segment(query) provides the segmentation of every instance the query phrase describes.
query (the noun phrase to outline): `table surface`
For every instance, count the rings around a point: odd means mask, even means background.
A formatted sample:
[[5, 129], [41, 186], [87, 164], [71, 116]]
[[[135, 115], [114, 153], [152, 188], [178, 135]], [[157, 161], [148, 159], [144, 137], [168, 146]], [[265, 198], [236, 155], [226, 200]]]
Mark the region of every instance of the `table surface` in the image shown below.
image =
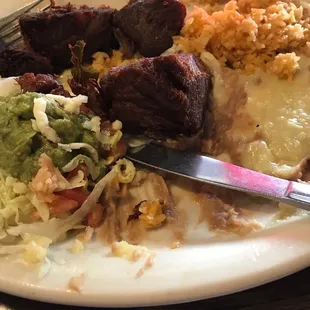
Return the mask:
[[[310, 309], [310, 267], [295, 274], [272, 283], [242, 292], [226, 296], [197, 302], [178, 305], [149, 308], [153, 310], [185, 310], [189, 309], [204, 310], [206, 309], [211, 310], [272, 310], [305, 310]], [[63, 306], [57, 306], [23, 299], [0, 293], [0, 310], [40, 310], [38, 309], [50, 310], [54, 309], [61, 310], [85, 310], [91, 308], [83, 308]], [[140, 308], [146, 310], [147, 308]]]

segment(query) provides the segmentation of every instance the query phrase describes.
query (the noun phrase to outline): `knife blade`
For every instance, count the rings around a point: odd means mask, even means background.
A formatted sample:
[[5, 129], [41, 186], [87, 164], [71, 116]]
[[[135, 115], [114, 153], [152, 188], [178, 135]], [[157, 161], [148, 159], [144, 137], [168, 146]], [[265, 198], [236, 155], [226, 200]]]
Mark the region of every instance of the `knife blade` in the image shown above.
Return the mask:
[[129, 152], [126, 157], [134, 162], [181, 176], [202, 182], [219, 186], [259, 196], [298, 207], [310, 211], [310, 186], [307, 184], [290, 181], [267, 175], [209, 157], [152, 144], [147, 144], [138, 152]]

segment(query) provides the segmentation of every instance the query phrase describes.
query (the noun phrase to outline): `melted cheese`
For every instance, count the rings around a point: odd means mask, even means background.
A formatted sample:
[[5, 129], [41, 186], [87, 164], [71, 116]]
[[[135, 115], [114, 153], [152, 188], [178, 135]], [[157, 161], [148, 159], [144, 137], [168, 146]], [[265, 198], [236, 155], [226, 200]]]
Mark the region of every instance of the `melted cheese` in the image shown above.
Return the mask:
[[223, 106], [228, 99], [227, 97], [227, 93], [225, 90], [226, 86], [222, 76], [222, 68], [219, 62], [211, 53], [207, 52], [203, 52], [200, 57], [201, 61], [211, 70], [213, 78], [212, 82], [213, 86], [213, 93], [212, 91], [213, 99], [213, 104], [220, 108]]
[[[308, 68], [310, 64], [310, 59], [303, 57], [300, 62], [302, 70], [293, 80], [281, 80], [274, 76], [260, 72], [255, 75], [248, 77], [244, 77], [246, 90], [248, 95], [248, 99], [245, 110], [253, 119], [256, 123], [256, 140], [248, 144], [241, 156], [241, 164], [248, 168], [283, 177], [290, 177], [290, 174], [294, 172], [303, 159], [309, 156], [310, 150], [310, 93], [309, 89], [310, 73]], [[237, 123], [234, 129], [238, 129]], [[232, 129], [232, 134], [236, 133]]]

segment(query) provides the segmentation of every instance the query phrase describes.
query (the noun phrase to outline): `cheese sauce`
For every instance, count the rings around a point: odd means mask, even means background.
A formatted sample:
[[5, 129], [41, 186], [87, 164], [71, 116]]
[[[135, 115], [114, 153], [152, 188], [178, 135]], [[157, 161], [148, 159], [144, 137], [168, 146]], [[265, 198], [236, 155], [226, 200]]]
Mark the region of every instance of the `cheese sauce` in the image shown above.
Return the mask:
[[[309, 68], [310, 64], [310, 59], [303, 57], [300, 62], [301, 70], [295, 77], [294, 80], [280, 80], [277, 76], [271, 75], [261, 72], [249, 77], [241, 77], [245, 82], [245, 87], [248, 97], [244, 110], [247, 113], [252, 117], [256, 124], [256, 136], [260, 138], [248, 144], [240, 159], [241, 164], [246, 167], [267, 173], [289, 178], [292, 171], [291, 169], [295, 170], [303, 159], [309, 156], [310, 144], [310, 94], [309, 90], [310, 76]], [[233, 126], [237, 129], [238, 119]], [[234, 128], [232, 128], [232, 135], [234, 132]]]

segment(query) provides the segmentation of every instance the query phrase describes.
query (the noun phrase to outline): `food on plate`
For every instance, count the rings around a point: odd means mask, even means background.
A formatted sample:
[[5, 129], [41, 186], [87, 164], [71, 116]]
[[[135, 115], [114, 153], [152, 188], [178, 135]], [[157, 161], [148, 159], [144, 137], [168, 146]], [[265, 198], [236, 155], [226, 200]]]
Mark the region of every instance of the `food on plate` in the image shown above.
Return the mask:
[[26, 73], [16, 79], [21, 88], [22, 92], [26, 93], [27, 92], [33, 92], [47, 94], [61, 95], [65, 97], [70, 97], [70, 94], [64, 88], [52, 75], [46, 74], [39, 74], [35, 75], [34, 73]]
[[205, 1], [207, 6], [197, 6], [190, 0], [185, 0], [192, 9], [187, 16], [180, 36], [174, 38], [174, 50], [199, 53], [206, 49], [211, 53], [222, 63], [234, 69], [241, 69], [251, 73], [260, 67], [270, 71], [282, 77], [292, 76], [298, 69], [298, 62], [299, 58], [295, 52], [308, 54], [309, 24], [308, 9], [309, 4], [305, 2], [299, 3], [295, 1], [279, 1], [269, 0], [260, 2], [255, 0], [247, 0], [229, 1], [224, 5], [220, 5], [214, 1]]
[[146, 256], [150, 254], [148, 249], [146, 247], [133, 245], [125, 241], [120, 241], [122, 242], [114, 242], [111, 247], [111, 251], [112, 255], [127, 259], [134, 262], [140, 259], [141, 257]]
[[[242, 235], [261, 229], [285, 217], [300, 213], [293, 208], [283, 215], [286, 205], [279, 205], [282, 213], [263, 223], [254, 211], [265, 203], [274, 215], [279, 209], [276, 204], [217, 187], [196, 182], [153, 170], [147, 170], [123, 158], [128, 148], [137, 151], [147, 143], [159, 143], [184, 150], [188, 149], [232, 163], [279, 177], [305, 182], [309, 182], [309, 167], [310, 97], [308, 93], [309, 69], [310, 4], [290, 1], [267, 1], [241, 0], [234, 1], [184, 0], [134, 0], [118, 11], [105, 6], [96, 8], [53, 5], [49, 12], [24, 14], [20, 22], [26, 46], [23, 50], [7, 50], [0, 55], [0, 74], [11, 78], [0, 80], [0, 255], [21, 253], [27, 262], [36, 263], [43, 261], [51, 244], [72, 237], [74, 242], [68, 249], [77, 255], [87, 248], [89, 240], [97, 238], [112, 246], [112, 255], [136, 260], [142, 252], [149, 254], [144, 267], [137, 273], [138, 278], [153, 264], [154, 255], [141, 245], [144, 240], [162, 231], [165, 237], [159, 240], [175, 249], [192, 239], [187, 227], [203, 227], [212, 235], [227, 233]], [[61, 76], [52, 74], [69, 67]]]
[[140, 268], [136, 275], [136, 278], [139, 278], [143, 276], [146, 271], [147, 270], [149, 269], [154, 265], [156, 257], [156, 253], [154, 252], [150, 254], [142, 267], [143, 268]]
[[[55, 241], [76, 225], [84, 223], [91, 227], [98, 227], [102, 220], [103, 206], [97, 202], [105, 185], [106, 180], [113, 176], [121, 178], [120, 182], [125, 182], [133, 178], [135, 171], [133, 166], [128, 166], [127, 160], [122, 160], [120, 164], [127, 168], [124, 173], [120, 170], [112, 167], [122, 154], [119, 146], [122, 142], [121, 123], [103, 123], [100, 118], [89, 111], [83, 113], [83, 106], [87, 101], [87, 97], [80, 95], [76, 97], [64, 97], [60, 95], [29, 92], [15, 94], [2, 98], [0, 106], [1, 112], [1, 146], [0, 164], [2, 183], [1, 193], [4, 197], [1, 202], [1, 241], [19, 236], [33, 235]], [[50, 76], [40, 76], [41, 88], [52, 82], [52, 86], [60, 86], [52, 80]], [[97, 196], [92, 202], [91, 194]], [[33, 80], [36, 88], [38, 80]], [[54, 225], [60, 225], [58, 229]], [[26, 86], [30, 88], [34, 85]]]
[[142, 201], [137, 205], [136, 205], [134, 209], [134, 213], [128, 217], [128, 222], [135, 219], [140, 219], [143, 223], [146, 228], [153, 228], [161, 226], [165, 221], [167, 216], [164, 213], [164, 206], [165, 202], [162, 200], [150, 201], [144, 200], [146, 201]]
[[179, 34], [181, 29], [183, 26], [186, 13], [186, 8], [180, 1], [174, 0], [168, 0], [164, 1], [160, 0], [135, 0], [129, 2], [126, 6], [114, 14], [113, 21], [113, 25], [115, 29], [115, 34], [119, 41], [126, 55], [133, 56], [137, 50], [142, 55], [148, 57], [158, 56], [173, 45], [173, 41], [172, 37]]
[[142, 258], [146, 258], [146, 259], [143, 265], [138, 271], [136, 274], [136, 278], [140, 278], [145, 272], [145, 271], [153, 266], [156, 256], [156, 252], [150, 252], [148, 248], [142, 246], [132, 245], [125, 241], [120, 241], [122, 242], [114, 242], [111, 247], [111, 254], [114, 256], [129, 260], [130, 261], [135, 262], [141, 259]]
[[79, 254], [84, 250], [84, 246], [83, 242], [78, 239], [75, 239], [73, 243], [71, 248], [71, 252], [74, 254]]
[[104, 103], [108, 107], [110, 119], [114, 120], [119, 119], [123, 124], [125, 131], [131, 133], [143, 133], [149, 136], [156, 137], [160, 136], [169, 137], [179, 135], [191, 136], [196, 134], [202, 127], [205, 111], [208, 107], [208, 99], [211, 88], [211, 75], [201, 61], [191, 54], [174, 54], [176, 55], [163, 56], [142, 59], [133, 64], [121, 66], [111, 69], [108, 73], [104, 75], [100, 81]]
[[52, 6], [50, 11], [25, 14], [19, 20], [22, 35], [27, 46], [34, 51], [50, 60], [56, 71], [70, 67], [70, 51], [67, 45], [74, 44], [79, 40], [84, 40], [87, 44], [85, 52], [85, 58], [89, 60], [95, 51], [110, 51], [113, 46], [114, 48], [116, 43], [113, 35], [112, 20], [115, 10], [108, 7], [102, 6], [96, 9], [85, 5], [78, 8], [70, 4], [63, 6]]
[[39, 171], [40, 163], [42, 169], [45, 164], [39, 160], [44, 155], [45, 160], [49, 161], [59, 169], [61, 169], [65, 172], [70, 172], [72, 167], [76, 168], [81, 160], [86, 157], [89, 164], [87, 168], [94, 181], [105, 173], [105, 165], [104, 160], [100, 154], [105, 149], [109, 150], [110, 146], [110, 132], [101, 135], [100, 129], [92, 125], [92, 115], [80, 113], [82, 104], [87, 101], [87, 97], [80, 96], [72, 98], [67, 98], [57, 95], [45, 95], [27, 92], [27, 93], [7, 98], [2, 101], [0, 106], [1, 112], [1, 154], [0, 167], [5, 170], [13, 176], [21, 180], [32, 180]]
[[53, 73], [53, 68], [50, 63], [47, 59], [39, 55], [21, 48], [11, 48], [5, 50], [0, 53], [0, 75], [3, 77], [18, 76], [28, 72], [35, 73], [33, 74], [42, 73]]
[[69, 46], [71, 51], [71, 60], [73, 67], [71, 70], [71, 77], [66, 81], [74, 94], [80, 94], [88, 96], [87, 108], [89, 108], [98, 115], [104, 118], [108, 117], [107, 116], [102, 106], [104, 103], [102, 99], [101, 89], [99, 86], [97, 81], [100, 74], [91, 67], [83, 65], [84, 55], [84, 51], [86, 43], [83, 41], [79, 41], [73, 46]]
[[85, 274], [83, 273], [82, 273], [79, 275], [71, 278], [68, 284], [68, 289], [74, 292], [78, 293], [82, 293], [85, 278]]

